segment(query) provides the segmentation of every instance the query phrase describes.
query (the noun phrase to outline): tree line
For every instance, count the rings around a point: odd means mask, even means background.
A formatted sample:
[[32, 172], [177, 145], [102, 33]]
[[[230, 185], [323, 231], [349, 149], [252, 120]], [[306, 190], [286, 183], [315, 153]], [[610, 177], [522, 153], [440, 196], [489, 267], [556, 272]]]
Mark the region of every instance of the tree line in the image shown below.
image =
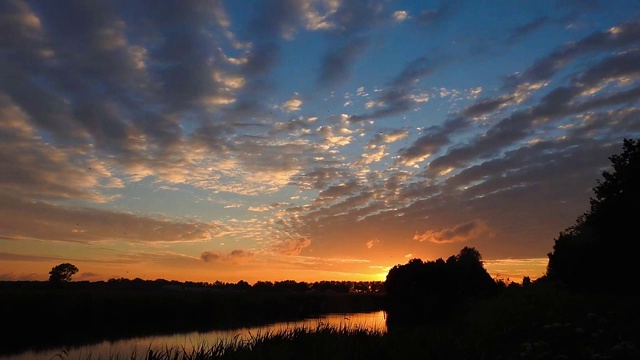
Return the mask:
[[174, 280], [157, 279], [153, 280], [144, 280], [140, 278], [129, 279], [125, 278], [112, 278], [107, 281], [98, 281], [94, 282], [84, 281], [76, 281], [71, 285], [73, 275], [80, 271], [75, 265], [68, 263], [63, 263], [51, 268], [49, 283], [56, 286], [71, 286], [80, 287], [84, 286], [103, 287], [110, 287], [151, 290], [155, 289], [183, 291], [237, 291], [302, 293], [313, 292], [336, 293], [356, 293], [379, 294], [384, 290], [384, 281], [325, 281], [308, 282], [291, 280], [275, 281], [258, 281], [252, 285], [243, 280], [236, 282], [224, 282], [220, 281], [210, 282], [194, 282], [190, 281], [182, 282]]

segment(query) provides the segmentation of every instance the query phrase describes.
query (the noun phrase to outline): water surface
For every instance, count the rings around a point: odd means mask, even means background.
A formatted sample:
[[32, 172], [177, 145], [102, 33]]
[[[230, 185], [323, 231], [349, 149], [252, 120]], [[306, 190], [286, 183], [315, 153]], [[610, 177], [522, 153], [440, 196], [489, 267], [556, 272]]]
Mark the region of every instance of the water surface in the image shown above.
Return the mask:
[[385, 313], [381, 311], [368, 313], [331, 314], [315, 318], [311, 318], [297, 321], [281, 322], [262, 326], [239, 328], [231, 330], [214, 330], [206, 332], [192, 332], [157, 336], [139, 337], [115, 341], [104, 341], [100, 343], [65, 349], [59, 348], [35, 352], [29, 351], [19, 354], [7, 356], [0, 356], [0, 360], [32, 360], [41, 359], [45, 360], [56, 359], [80, 360], [93, 359], [107, 359], [112, 358], [131, 359], [131, 354], [137, 354], [137, 359], [144, 359], [146, 354], [149, 349], [183, 348], [188, 352], [193, 349], [198, 349], [204, 344], [214, 345], [220, 341], [232, 341], [235, 337], [245, 341], [262, 334], [271, 333], [294, 328], [308, 328], [313, 329], [319, 326], [329, 325], [336, 328], [364, 328], [382, 332], [386, 331]]

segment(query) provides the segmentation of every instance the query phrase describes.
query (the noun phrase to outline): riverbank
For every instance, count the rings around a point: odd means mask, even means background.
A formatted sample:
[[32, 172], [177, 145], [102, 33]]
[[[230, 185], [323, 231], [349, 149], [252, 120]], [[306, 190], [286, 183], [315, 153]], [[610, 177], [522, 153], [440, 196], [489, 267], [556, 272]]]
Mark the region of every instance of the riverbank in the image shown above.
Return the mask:
[[115, 340], [139, 336], [169, 334], [192, 331], [206, 331], [216, 329], [231, 329], [300, 319], [338, 312], [368, 312], [382, 310], [383, 298], [381, 294], [365, 293], [305, 292], [283, 291], [220, 290], [216, 289], [187, 290], [183, 288], [94, 286], [90, 284], [60, 287], [53, 287], [42, 284], [24, 284], [20, 287], [5, 283], [0, 288], [0, 316], [7, 321], [6, 332], [0, 354], [10, 354], [32, 349], [82, 345], [107, 340]]
[[[172, 360], [253, 359], [440, 359], [521, 359], [526, 360], [555, 359], [616, 359], [623, 360], [640, 358], [640, 314], [637, 310], [640, 300], [634, 295], [621, 296], [572, 292], [543, 284], [532, 284], [526, 287], [508, 287], [498, 294], [479, 301], [462, 304], [453, 311], [448, 319], [416, 324], [393, 325], [387, 322], [387, 332], [337, 326], [318, 326], [252, 334], [249, 339], [240, 338], [199, 346], [195, 350], [180, 346], [166, 348], [150, 348], [154, 357], [138, 353], [136, 359]], [[206, 296], [217, 295], [219, 303], [213, 307], [218, 314], [228, 311], [226, 318], [240, 323], [244, 320], [251, 321], [258, 308], [274, 310], [258, 319], [279, 315], [288, 316], [302, 310], [347, 308], [363, 308], [382, 306], [383, 297], [372, 294], [302, 294], [290, 293], [254, 294], [235, 292], [209, 294], [204, 297], [177, 296], [182, 293], [168, 292], [144, 303], [111, 322], [112, 326], [119, 324], [121, 334], [137, 327], [141, 318], [149, 315], [152, 323], [169, 323], [180, 318], [178, 314], [197, 314], [215, 299]], [[68, 324], [41, 320], [36, 328], [54, 337], [68, 328]], [[123, 299], [123, 294], [94, 294], [81, 300], [86, 304], [100, 300], [105, 304], [113, 304], [110, 300]], [[45, 310], [61, 309], [57, 307], [64, 300], [73, 300], [73, 292], [47, 305]], [[183, 304], [176, 310], [156, 312], [158, 304]], [[131, 353], [114, 354], [114, 358], [134, 359]], [[14, 323], [10, 323], [8, 336], [14, 336]], [[146, 297], [130, 294], [132, 300], [140, 301]], [[78, 303], [66, 303], [66, 312]], [[89, 328], [80, 326], [76, 329], [79, 333]], [[33, 337], [27, 335], [26, 340], [33, 345]]]
[[[248, 341], [240, 340], [207, 344], [188, 352], [179, 347], [167, 349], [152, 349], [153, 357], [146, 356], [155, 360], [183, 359], [224, 360], [247, 359], [428, 359], [433, 360], [466, 359], [521, 359], [525, 360], [560, 359], [607, 359], [624, 360], [640, 358], [640, 315], [637, 310], [638, 296], [614, 296], [599, 294], [581, 294], [553, 288], [538, 287], [509, 289], [494, 297], [462, 307], [449, 320], [398, 327], [389, 327], [386, 333], [363, 328], [359, 329], [324, 326], [313, 328], [289, 329], [274, 333], [258, 334]], [[119, 354], [123, 358], [131, 358], [126, 354]]]
[[181, 353], [179, 349], [167, 349], [154, 353], [156, 360], [183, 359], [222, 359], [226, 360], [277, 359], [428, 359], [432, 360], [459, 359], [520, 359], [527, 360], [556, 359], [607, 359], [624, 360], [640, 358], [640, 316], [637, 310], [638, 298], [588, 294], [577, 294], [553, 288], [538, 287], [526, 289], [509, 289], [498, 296], [473, 304], [458, 311], [449, 321], [390, 328], [384, 333], [363, 329], [324, 327], [313, 329], [294, 329], [258, 336], [247, 342], [232, 342], [201, 348], [189, 353]]

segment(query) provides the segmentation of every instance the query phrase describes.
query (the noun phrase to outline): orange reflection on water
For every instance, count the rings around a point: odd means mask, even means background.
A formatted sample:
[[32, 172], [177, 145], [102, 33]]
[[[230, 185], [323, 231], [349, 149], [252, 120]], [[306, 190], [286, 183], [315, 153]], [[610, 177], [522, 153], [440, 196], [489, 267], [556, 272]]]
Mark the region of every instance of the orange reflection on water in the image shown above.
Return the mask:
[[169, 335], [134, 338], [110, 342], [104, 341], [100, 343], [67, 349], [55, 349], [35, 352], [29, 351], [21, 354], [6, 356], [0, 356], [0, 360], [24, 360], [61, 358], [70, 359], [94, 359], [101, 358], [146, 359], [148, 349], [183, 349], [188, 352], [202, 347], [213, 346], [221, 342], [227, 343], [240, 340], [250, 342], [252, 338], [303, 328], [309, 330], [323, 329], [327, 326], [338, 330], [347, 329], [363, 329], [374, 332], [386, 333], [386, 313], [382, 311], [369, 313], [329, 314], [321, 317], [289, 322], [281, 322], [263, 326], [241, 328], [230, 330], [214, 330], [206, 332], [193, 332]]
[[[317, 318], [291, 322], [284, 322], [256, 328], [249, 329], [252, 335], [257, 334], [253, 331], [257, 330], [263, 333], [267, 332], [272, 333], [298, 328], [311, 329], [311, 330], [328, 326], [335, 329], [364, 329], [382, 333], [386, 332], [386, 314], [383, 310], [378, 312], [364, 313], [334, 314], [327, 315]], [[241, 333], [242, 336], [247, 333]]]

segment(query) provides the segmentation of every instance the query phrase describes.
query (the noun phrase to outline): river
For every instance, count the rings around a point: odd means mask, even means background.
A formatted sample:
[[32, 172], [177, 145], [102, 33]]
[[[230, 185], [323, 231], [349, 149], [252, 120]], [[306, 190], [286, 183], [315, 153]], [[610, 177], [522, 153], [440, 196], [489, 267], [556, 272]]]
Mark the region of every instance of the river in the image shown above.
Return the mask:
[[140, 337], [114, 341], [105, 341], [100, 343], [64, 349], [59, 348], [34, 352], [30, 351], [8, 356], [0, 356], [0, 360], [39, 360], [64, 359], [75, 360], [121, 358], [131, 359], [133, 354], [137, 354], [137, 359], [144, 359], [149, 349], [184, 348], [188, 351], [199, 348], [203, 345], [213, 345], [221, 341], [231, 341], [235, 338], [246, 340], [262, 334], [271, 333], [294, 328], [308, 328], [313, 329], [319, 326], [328, 325], [337, 328], [365, 328], [382, 332], [386, 332], [385, 312], [381, 311], [368, 313], [330, 314], [319, 317], [296, 321], [282, 322], [261, 326], [228, 330], [214, 330], [206, 332], [192, 332], [158, 336]]

